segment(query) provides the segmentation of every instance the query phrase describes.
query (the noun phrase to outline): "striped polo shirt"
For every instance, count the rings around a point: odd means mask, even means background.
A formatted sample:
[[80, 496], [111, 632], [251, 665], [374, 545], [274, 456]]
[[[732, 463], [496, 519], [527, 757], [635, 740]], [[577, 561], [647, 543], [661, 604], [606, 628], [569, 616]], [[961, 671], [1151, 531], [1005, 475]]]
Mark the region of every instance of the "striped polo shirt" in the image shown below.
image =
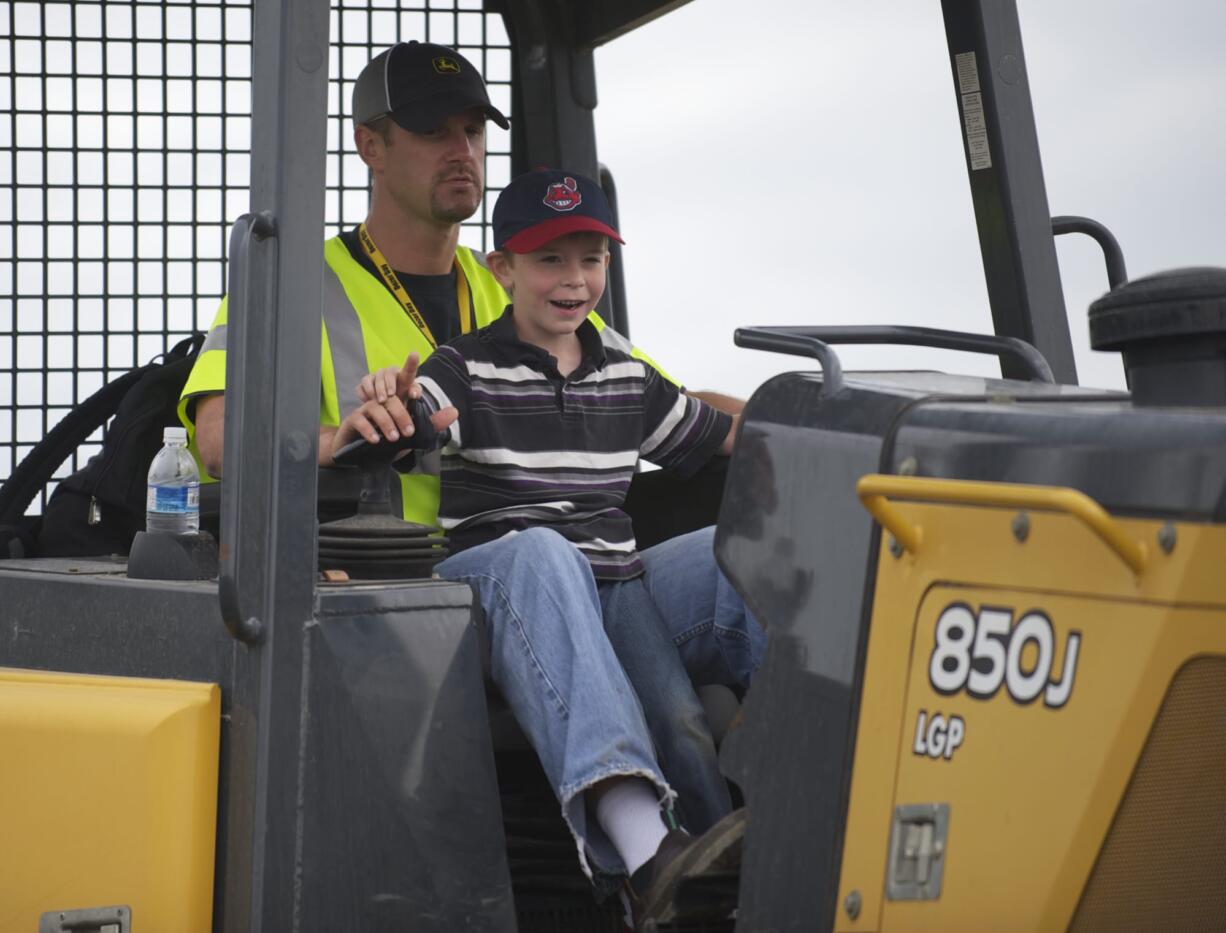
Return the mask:
[[639, 457], [689, 476], [715, 453], [731, 427], [730, 416], [686, 395], [649, 364], [603, 342], [594, 326], [586, 321], [576, 330], [584, 353], [579, 367], [563, 378], [552, 355], [517, 338], [510, 307], [498, 321], [438, 348], [422, 365], [417, 376], [427, 405], [435, 411], [452, 404], [460, 414], [442, 451], [440, 521], [456, 552], [536, 525], [553, 528], [584, 551], [598, 580], [625, 580], [643, 573], [630, 520], [622, 508]]

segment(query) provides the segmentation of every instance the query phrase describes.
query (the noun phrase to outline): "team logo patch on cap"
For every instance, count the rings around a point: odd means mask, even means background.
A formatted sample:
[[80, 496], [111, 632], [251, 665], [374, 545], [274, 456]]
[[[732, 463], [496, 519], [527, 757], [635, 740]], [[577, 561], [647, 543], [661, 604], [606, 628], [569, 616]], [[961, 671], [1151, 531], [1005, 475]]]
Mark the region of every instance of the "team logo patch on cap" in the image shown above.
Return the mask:
[[578, 185], [574, 178], [566, 176], [561, 183], [553, 183], [548, 186], [543, 203], [556, 211], [565, 212], [572, 210], [582, 203], [582, 197], [578, 190]]
[[435, 71], [440, 74], [458, 74], [462, 70], [459, 64], [454, 58], [440, 56], [432, 59], [432, 64]]

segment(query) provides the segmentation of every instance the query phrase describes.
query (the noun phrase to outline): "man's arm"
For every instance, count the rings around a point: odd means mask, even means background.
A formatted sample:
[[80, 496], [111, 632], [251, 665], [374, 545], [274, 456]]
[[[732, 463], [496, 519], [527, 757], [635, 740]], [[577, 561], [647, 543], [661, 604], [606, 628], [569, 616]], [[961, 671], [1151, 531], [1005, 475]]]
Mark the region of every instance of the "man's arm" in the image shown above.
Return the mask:
[[732, 413], [732, 421], [728, 433], [721, 443], [717, 453], [724, 456], [730, 456], [733, 450], [737, 430], [739, 423], [741, 417], [739, 413]]
[[[420, 397], [421, 391], [414, 381], [419, 358], [413, 352], [399, 372], [394, 368], [389, 370], [393, 392], [383, 391], [384, 399], [376, 400], [373, 381], [376, 374], [366, 376], [358, 390], [364, 402], [337, 426], [321, 425], [319, 429], [318, 462], [319, 466], [333, 466], [333, 452], [361, 437], [371, 443], [378, 443], [382, 436], [393, 442], [414, 432], [412, 418], [400, 395], [407, 399]], [[204, 467], [211, 477], [220, 479], [222, 474], [224, 439], [224, 392], [201, 397], [196, 404], [196, 442]], [[437, 431], [442, 431], [456, 419], [456, 409], [447, 408], [430, 416]], [[403, 382], [403, 393], [395, 393], [397, 374]]]
[[[196, 403], [195, 434], [197, 448], [206, 472], [215, 479], [220, 479], [222, 475], [224, 444], [224, 422], [225, 408], [224, 393], [216, 393], [198, 399]], [[332, 458], [334, 437], [339, 430], [338, 426], [321, 425], [319, 429], [318, 464], [322, 466], [332, 466]], [[354, 411], [349, 418], [358, 414]], [[347, 438], [352, 441], [353, 436]]]
[[687, 395], [700, 400], [718, 410], [734, 415], [739, 415], [745, 406], [745, 401], [727, 395], [710, 391], [687, 391]]
[[[631, 343], [629, 339], [605, 323], [596, 311], [591, 311], [588, 318], [596, 327], [604, 344], [641, 360], [650, 366], [669, 383], [680, 386], [680, 382], [667, 373], [653, 358]], [[745, 406], [745, 401], [721, 393], [709, 391], [686, 391], [686, 394], [700, 400], [718, 410], [735, 415], [740, 413]]]
[[202, 463], [207, 473], [214, 478], [220, 479], [222, 466], [224, 439], [224, 392], [198, 398], [195, 403], [195, 439]]

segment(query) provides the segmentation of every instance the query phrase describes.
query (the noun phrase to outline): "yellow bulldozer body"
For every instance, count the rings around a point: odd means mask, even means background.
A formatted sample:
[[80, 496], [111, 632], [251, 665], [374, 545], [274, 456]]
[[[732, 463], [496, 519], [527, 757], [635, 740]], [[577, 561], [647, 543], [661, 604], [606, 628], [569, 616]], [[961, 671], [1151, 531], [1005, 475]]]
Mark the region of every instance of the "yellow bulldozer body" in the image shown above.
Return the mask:
[[[0, 669], [0, 840], [0, 931], [35, 933], [45, 913], [55, 929], [76, 929], [74, 913], [114, 911], [117, 929], [187, 933], [205, 933], [213, 929], [213, 885], [217, 811], [220, 690], [216, 685], [179, 681]], [[109, 929], [103, 921], [82, 929]]]
[[[859, 493], [886, 526], [879, 555], [840, 882], [839, 931], [1110, 930], [1163, 928], [1162, 900], [1179, 901], [1181, 917], [1199, 899], [1205, 917], [1226, 915], [1222, 842], [1198, 815], [1223, 810], [1226, 793], [1226, 577], [1221, 567], [1226, 531], [1220, 526], [1111, 517], [1073, 490], [901, 477], [865, 477]], [[1150, 885], [1152, 917], [1119, 912], [1112, 891]]]

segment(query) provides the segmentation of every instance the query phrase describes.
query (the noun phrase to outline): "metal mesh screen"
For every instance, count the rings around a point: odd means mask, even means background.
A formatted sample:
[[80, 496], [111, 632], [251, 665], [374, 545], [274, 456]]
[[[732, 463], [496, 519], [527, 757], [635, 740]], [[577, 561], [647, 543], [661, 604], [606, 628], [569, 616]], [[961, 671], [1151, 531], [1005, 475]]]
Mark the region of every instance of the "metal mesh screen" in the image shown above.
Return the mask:
[[1226, 779], [1226, 657], [1200, 657], [1187, 662], [1173, 680], [1069, 928], [1072, 933], [1143, 933], [1155, 930], [1226, 931]]
[[[35, 2], [0, 1], [0, 482], [19, 461], [71, 407], [132, 366], [148, 361], [195, 328], [208, 329], [226, 282], [225, 247], [229, 224], [248, 208], [252, 0], [82, 0]], [[359, 223], [367, 209], [367, 170], [351, 149], [350, 96], [356, 75], [376, 52], [396, 41], [418, 38], [455, 46], [487, 76], [494, 105], [511, 115], [511, 54], [500, 15], [482, 13], [482, 0], [341, 0], [333, 3], [327, 133], [327, 233]], [[489, 125], [486, 190], [497, 192], [510, 177], [510, 134]], [[485, 248], [490, 196], [461, 234], [465, 245]], [[56, 475], [57, 480], [78, 468], [97, 450], [103, 435], [98, 431]], [[53, 484], [31, 508], [39, 512]]]

